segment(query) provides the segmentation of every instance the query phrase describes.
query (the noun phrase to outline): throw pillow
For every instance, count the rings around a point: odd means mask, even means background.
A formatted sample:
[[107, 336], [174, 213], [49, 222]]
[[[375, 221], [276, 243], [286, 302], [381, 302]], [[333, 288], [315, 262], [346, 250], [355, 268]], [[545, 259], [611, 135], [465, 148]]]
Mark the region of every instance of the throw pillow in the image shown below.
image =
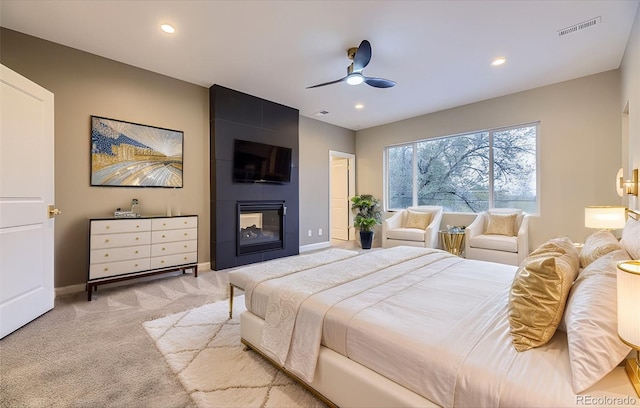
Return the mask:
[[508, 307], [510, 328], [513, 343], [516, 350], [520, 352], [544, 345], [551, 339], [562, 318], [567, 298], [573, 282], [577, 275], [579, 262], [577, 253], [571, 241], [567, 238], [550, 240], [534, 251], [522, 262], [517, 271], [511, 288]]
[[485, 234], [494, 235], [500, 235], [513, 236], [517, 235], [517, 231], [515, 230], [516, 220], [517, 214], [495, 214], [489, 213], [489, 219]]
[[581, 268], [586, 268], [591, 263], [602, 256], [613, 251], [621, 249], [622, 247], [618, 241], [609, 230], [601, 230], [594, 233], [587, 238], [579, 254], [580, 264]]
[[426, 229], [429, 225], [431, 221], [432, 217], [432, 212], [418, 212], [407, 210], [407, 216], [405, 221], [404, 228]]
[[640, 259], [640, 221], [637, 221], [631, 218], [630, 217], [627, 221], [622, 233], [622, 237], [620, 243], [625, 248], [629, 255], [634, 259]]

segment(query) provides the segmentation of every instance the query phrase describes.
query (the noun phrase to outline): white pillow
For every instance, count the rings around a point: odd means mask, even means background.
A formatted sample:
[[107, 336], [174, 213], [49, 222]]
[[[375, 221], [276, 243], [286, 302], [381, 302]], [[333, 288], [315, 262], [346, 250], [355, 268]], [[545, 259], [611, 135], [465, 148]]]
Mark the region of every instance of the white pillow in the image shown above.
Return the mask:
[[620, 243], [626, 250], [633, 259], [640, 259], [640, 221], [637, 221], [631, 218], [630, 217], [627, 221], [622, 233], [622, 237]]
[[616, 250], [622, 249], [622, 247], [618, 241], [609, 230], [600, 230], [590, 235], [586, 240], [579, 254], [580, 262], [580, 267], [585, 268], [591, 263], [600, 257], [606, 254]]
[[582, 271], [574, 283], [567, 302], [563, 319], [566, 327], [572, 376], [572, 383], [575, 393], [581, 393], [599, 381], [622, 361], [628, 354], [631, 349], [620, 340], [617, 333], [617, 284], [616, 267], [618, 262], [629, 259], [625, 250], [618, 250], [609, 253], [599, 258]]

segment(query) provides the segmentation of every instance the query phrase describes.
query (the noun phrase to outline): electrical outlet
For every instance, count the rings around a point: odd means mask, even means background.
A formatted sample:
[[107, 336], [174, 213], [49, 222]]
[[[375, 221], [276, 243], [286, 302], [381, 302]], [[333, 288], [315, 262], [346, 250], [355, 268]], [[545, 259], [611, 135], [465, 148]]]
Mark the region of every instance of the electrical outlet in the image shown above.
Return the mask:
[[318, 231], [318, 236], [322, 236], [322, 228], [319, 228]]
[[308, 230], [308, 237], [312, 237], [312, 230]]

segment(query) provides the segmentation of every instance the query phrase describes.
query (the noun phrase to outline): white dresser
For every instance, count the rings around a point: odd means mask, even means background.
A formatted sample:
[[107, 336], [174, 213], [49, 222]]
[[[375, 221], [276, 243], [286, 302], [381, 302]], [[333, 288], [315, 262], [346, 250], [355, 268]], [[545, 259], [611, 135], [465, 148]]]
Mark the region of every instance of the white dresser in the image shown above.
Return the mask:
[[99, 219], [90, 219], [90, 249], [87, 288], [89, 301], [91, 300], [92, 292], [100, 284], [109, 283], [178, 270], [193, 269], [197, 278], [198, 216], [177, 216], [175, 217], [146, 217], [131, 219], [121, 218]]

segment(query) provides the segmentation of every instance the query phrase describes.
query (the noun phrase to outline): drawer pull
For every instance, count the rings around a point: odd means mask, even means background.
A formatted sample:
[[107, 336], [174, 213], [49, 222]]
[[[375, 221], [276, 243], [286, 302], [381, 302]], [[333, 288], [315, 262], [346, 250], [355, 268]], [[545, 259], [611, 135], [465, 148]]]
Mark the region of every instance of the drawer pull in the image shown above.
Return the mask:
[[184, 260], [187, 260], [187, 257], [185, 255]]
[[136, 249], [135, 254], [138, 254], [140, 252], [137, 250]]
[[110, 229], [110, 226], [108, 225], [107, 224], [106, 229]]
[[184, 248], [187, 248], [187, 245], [184, 245]]
[[166, 262], [163, 260], [161, 260], [162, 265], [164, 263]]
[[186, 221], [184, 221], [185, 226], [187, 224], [189, 223]]
[[107, 257], [110, 255], [107, 253], [103, 256]]
[[138, 267], [138, 264], [134, 264], [135, 267]]
[[167, 236], [163, 235], [162, 234], [162, 238], [165, 238]]
[[136, 237], [135, 239], [136, 241], [139, 240], [139, 237]]
[[137, 225], [136, 224], [136, 228], [139, 228], [141, 226]]
[[108, 238], [106, 240], [105, 238], [105, 243], [106, 243], [110, 242]]
[[163, 226], [166, 226], [166, 223], [163, 223]]
[[109, 270], [108, 266], [107, 268], [106, 266], [104, 269], [105, 272]]
[[165, 248], [164, 247], [160, 250], [165, 251]]
[[184, 233], [184, 236], [188, 236], [188, 233]]

